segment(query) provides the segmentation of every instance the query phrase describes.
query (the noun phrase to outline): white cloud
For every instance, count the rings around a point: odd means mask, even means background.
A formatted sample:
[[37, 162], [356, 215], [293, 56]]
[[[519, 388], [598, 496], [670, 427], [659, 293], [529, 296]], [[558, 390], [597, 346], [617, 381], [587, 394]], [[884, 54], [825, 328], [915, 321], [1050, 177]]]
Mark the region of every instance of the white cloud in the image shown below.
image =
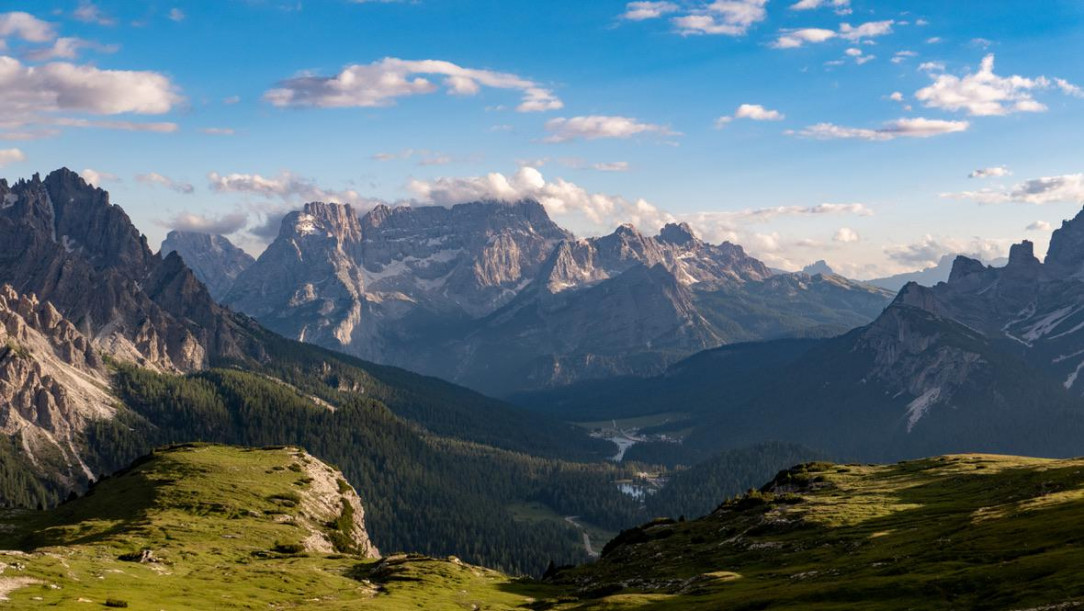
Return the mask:
[[971, 200], [983, 204], [1010, 203], [1044, 204], [1053, 203], [1071, 203], [1084, 204], [1084, 174], [1069, 174], [1058, 176], [1044, 177], [1028, 180], [1008, 188], [990, 188], [973, 191], [940, 194], [942, 198]]
[[850, 41], [857, 41], [867, 38], [872, 38], [886, 35], [892, 33], [893, 20], [884, 20], [886, 21], [867, 22], [856, 27], [846, 23], [841, 24], [839, 30], [839, 36], [844, 39]]
[[739, 36], [744, 35], [751, 26], [766, 19], [766, 0], [715, 0], [709, 3], [699, 3], [685, 15], [671, 18], [671, 22], [676, 32], [684, 36], [695, 35], [716, 35]]
[[934, 266], [946, 255], [961, 254], [985, 261], [990, 261], [1007, 255], [1012, 240], [975, 238], [967, 239], [937, 237], [927, 234], [918, 242], [901, 245], [889, 245], [884, 248], [885, 255], [892, 261], [914, 268], [922, 269]]
[[1041, 221], [1036, 221], [1028, 225], [1026, 228], [1027, 231], [1050, 232], [1053, 228], [1050, 222], [1039, 220]]
[[777, 121], [785, 119], [785, 115], [777, 110], [768, 109], [761, 105], [757, 104], [741, 104], [734, 113], [733, 115], [725, 115], [716, 119], [715, 124], [716, 128], [722, 128], [735, 119], [747, 119], [757, 121]]
[[628, 162], [624, 161], [619, 161], [617, 162], [604, 162], [592, 164], [591, 168], [598, 171], [609, 172], [624, 172], [628, 171], [630, 166]]
[[902, 93], [897, 91], [889, 95], [888, 98], [893, 101], [900, 102], [904, 102], [904, 97]]
[[591, 140], [607, 138], [625, 139], [642, 134], [654, 134], [668, 136], [681, 135], [670, 130], [667, 126], [645, 123], [631, 117], [592, 115], [567, 118], [562, 117], [549, 120], [545, 124], [545, 129], [551, 133], [544, 141], [553, 143], [570, 141], [578, 139]]
[[895, 53], [890, 61], [895, 64], [899, 64], [905, 61], [909, 58], [912, 58], [918, 56], [918, 53], [913, 51], [907, 50], [903, 50]]
[[626, 12], [620, 17], [627, 20], [638, 21], [657, 18], [678, 11], [680, 7], [675, 3], [667, 1], [642, 1], [638, 2], [631, 2], [626, 5]]
[[1005, 166], [995, 166], [997, 167], [980, 168], [972, 172], [967, 176], [970, 178], [981, 178], [1002, 177], [1011, 175], [1011, 171]]
[[179, 22], [183, 21], [186, 17], [185, 13], [179, 8], [174, 7], [169, 11], [168, 16], [169, 19], [175, 22]]
[[926, 39], [926, 44], [938, 44], [942, 42], [944, 40], [940, 37], [931, 37]]
[[55, 40], [51, 47], [34, 49], [26, 53], [27, 58], [36, 62], [58, 59], [75, 59], [81, 50], [85, 49], [103, 53], [114, 53], [120, 49], [119, 45], [108, 45], [73, 37], [62, 37]]
[[116, 20], [106, 14], [96, 5], [88, 0], [81, 0], [77, 9], [73, 11], [73, 17], [80, 21], [105, 26], [111, 26], [116, 24]]
[[111, 120], [91, 120], [78, 118], [58, 117], [54, 119], [45, 121], [49, 124], [64, 127], [110, 129], [124, 131], [167, 133], [175, 132], [180, 128], [176, 123], [168, 122], [138, 122]]
[[89, 184], [95, 187], [100, 187], [103, 182], [113, 182], [121, 180], [116, 174], [105, 172], [101, 172], [88, 168], [81, 171], [80, 173], [81, 177]]
[[167, 221], [158, 223], [168, 228], [181, 231], [226, 235], [234, 233], [246, 227], [249, 219], [247, 214], [241, 210], [219, 216], [197, 214], [192, 212], [182, 212]]
[[412, 180], [407, 186], [420, 203], [448, 206], [465, 202], [484, 200], [515, 201], [526, 199], [538, 200], [553, 216], [571, 217], [573, 226], [594, 230], [609, 229], [627, 221], [645, 230], [656, 230], [674, 217], [661, 211], [644, 199], [628, 200], [620, 196], [590, 192], [576, 184], [560, 178], [547, 181], [539, 170], [532, 167], [521, 167], [512, 177], [499, 173], [491, 173], [485, 176], [461, 178], [438, 178], [430, 181]]
[[930, 62], [923, 62], [918, 66], [917, 70], [921, 71], [930, 72], [944, 72], [946, 69], [945, 63], [936, 61], [932, 61]]
[[226, 105], [233, 105], [239, 103], [241, 100], [240, 96], [233, 95], [235, 96], [230, 96], [223, 99], [222, 103]]
[[242, 193], [270, 199], [278, 199], [289, 202], [331, 201], [366, 206], [375, 200], [361, 197], [355, 190], [334, 191], [321, 188], [313, 181], [296, 175], [288, 171], [282, 171], [277, 176], [267, 177], [257, 174], [245, 174], [235, 173], [223, 175], [216, 172], [208, 173], [208, 180], [212, 190], [219, 193]]
[[20, 149], [14, 148], [8, 149], [0, 149], [0, 167], [13, 163], [25, 161], [26, 157], [24, 153]]
[[858, 232], [848, 227], [839, 228], [833, 237], [834, 241], [842, 243], [856, 243], [860, 241], [860, 237]]
[[882, 128], [874, 129], [846, 127], [828, 123], [822, 123], [811, 126], [797, 132], [788, 132], [789, 135], [795, 135], [807, 138], [824, 140], [835, 139], [858, 139], [874, 141], [887, 141], [902, 137], [923, 138], [966, 131], [970, 124], [966, 121], [951, 121], [920, 118], [905, 118], [886, 123]]
[[837, 35], [835, 31], [819, 28], [802, 28], [804, 29], [786, 30], [769, 46], [779, 49], [788, 49], [801, 47], [807, 43], [821, 43], [836, 37]]
[[800, 0], [789, 8], [792, 10], [811, 10], [831, 6], [840, 14], [846, 14], [850, 13], [850, 0]]
[[0, 39], [13, 36], [28, 42], [41, 43], [48, 42], [54, 39], [57, 35], [53, 24], [39, 19], [28, 13], [16, 11], [12, 12], [0, 13]]
[[[32, 123], [63, 125], [65, 121], [50, 114], [62, 111], [72, 111], [103, 115], [128, 113], [147, 114], [161, 114], [169, 111], [183, 100], [169, 78], [159, 73], [143, 71], [102, 70], [92, 66], [59, 62], [30, 67], [11, 57], [0, 55], [0, 91], [5, 92], [0, 99], [0, 127], [15, 127]], [[79, 126], [76, 119], [67, 119], [68, 125]]]
[[179, 193], [190, 194], [194, 193], [194, 187], [189, 183], [177, 181], [173, 179], [158, 173], [152, 172], [145, 174], [140, 174], [135, 176], [135, 180], [141, 183], [161, 186], [175, 191]]
[[349, 65], [338, 74], [330, 77], [306, 74], [286, 80], [264, 94], [264, 100], [278, 107], [308, 107], [331, 108], [393, 106], [399, 97], [432, 94], [442, 87], [425, 77], [435, 75], [443, 78], [442, 84], [449, 95], [474, 96], [484, 87], [517, 90], [523, 95], [517, 110], [521, 112], [536, 112], [560, 109], [564, 104], [549, 90], [536, 83], [513, 74], [462, 67], [450, 62], [438, 60], [424, 60], [414, 61], [395, 58], [385, 58], [367, 65]]
[[210, 135], [217, 135], [230, 136], [235, 135], [235, 130], [231, 128], [225, 128], [210, 127], [206, 128], [201, 128], [200, 132]]
[[1032, 92], [1055, 87], [1071, 95], [1078, 95], [1079, 90], [1073, 85], [1062, 79], [1049, 79], [1045, 77], [1028, 78], [1016, 75], [1004, 77], [994, 74], [994, 54], [988, 54], [982, 61], [979, 71], [962, 77], [946, 74], [937, 75], [932, 84], [916, 92], [915, 97], [928, 107], [956, 111], [963, 111], [974, 116], [1004, 115], [1016, 112], [1043, 112], [1047, 107], [1033, 98]]

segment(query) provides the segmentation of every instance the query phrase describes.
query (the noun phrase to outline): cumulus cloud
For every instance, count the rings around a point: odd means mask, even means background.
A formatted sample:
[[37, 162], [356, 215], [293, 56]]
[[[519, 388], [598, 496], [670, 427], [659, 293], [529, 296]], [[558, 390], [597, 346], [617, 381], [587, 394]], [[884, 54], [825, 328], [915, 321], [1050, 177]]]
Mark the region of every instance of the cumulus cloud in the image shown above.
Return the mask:
[[183, 194], [191, 194], [195, 191], [192, 184], [173, 180], [173, 179], [158, 173], [152, 172], [145, 174], [140, 174], [135, 176], [135, 180], [141, 183], [161, 186]]
[[800, 0], [789, 8], [792, 10], [809, 10], [818, 9], [824, 7], [833, 7], [838, 14], [848, 14], [851, 12], [850, 8], [850, 0]]
[[565, 142], [579, 139], [590, 140], [608, 138], [625, 139], [642, 134], [654, 134], [668, 136], [681, 135], [672, 131], [666, 126], [641, 122], [632, 117], [592, 115], [552, 119], [546, 122], [545, 129], [552, 134], [543, 140], [552, 143]]
[[[183, 100], [172, 83], [165, 75], [148, 71], [101, 70], [93, 66], [59, 62], [29, 67], [11, 57], [0, 55], [0, 91], [5, 92], [0, 98], [0, 127], [12, 128], [34, 123], [83, 127], [115, 127], [111, 124], [87, 122], [80, 124], [81, 120], [56, 117], [53, 113], [70, 111], [101, 115], [110, 115], [127, 113], [144, 114], [164, 114]], [[146, 128], [152, 131], [171, 131], [160, 124], [155, 128]], [[115, 128], [130, 129], [131, 123], [117, 123]]]
[[564, 105], [551, 90], [514, 74], [461, 67], [451, 62], [436, 60], [424, 60], [414, 61], [395, 58], [386, 58], [366, 65], [355, 64], [347, 66], [335, 76], [324, 76], [305, 74], [285, 80], [264, 94], [264, 100], [278, 107], [308, 107], [331, 108], [392, 106], [401, 97], [432, 94], [442, 87], [428, 78], [434, 76], [443, 78], [442, 84], [448, 95], [471, 96], [478, 94], [483, 87], [518, 90], [523, 96], [517, 110], [521, 112], [536, 112], [560, 109]]
[[822, 140], [839, 139], [857, 139], [873, 141], [887, 141], [902, 137], [917, 138], [924, 138], [965, 131], [969, 128], [969, 121], [953, 121], [919, 118], [904, 118], [889, 122], [879, 129], [858, 128], [841, 126], [830, 123], [821, 123], [810, 126], [796, 132], [786, 132], [790, 135]]
[[912, 269], [923, 269], [937, 265], [945, 255], [961, 254], [984, 261], [991, 261], [1006, 256], [1013, 240], [1003, 239], [986, 239], [978, 238], [964, 239], [937, 237], [927, 234], [920, 241], [909, 244], [885, 246], [884, 253], [889, 259]]
[[837, 31], [820, 28], [806, 28], [781, 30], [780, 33], [770, 46], [777, 49], [790, 49], [802, 47], [808, 44], [822, 43], [837, 37], [852, 42], [858, 42], [892, 33], [893, 20], [868, 22], [855, 27], [847, 23], [842, 23]]
[[551, 215], [571, 218], [573, 224], [594, 229], [608, 229], [626, 221], [646, 230], [655, 230], [675, 218], [642, 199], [628, 200], [621, 196], [589, 192], [585, 188], [563, 179], [546, 180], [540, 171], [532, 167], [522, 167], [511, 177], [500, 173], [491, 173], [485, 176], [460, 178], [438, 178], [434, 180], [412, 180], [407, 186], [418, 202], [448, 206], [465, 202], [483, 200], [517, 201], [524, 199], [534, 199], [543, 205]]
[[682, 35], [717, 35], [740, 36], [745, 34], [751, 26], [766, 19], [766, 0], [715, 0], [709, 3], [698, 5], [689, 14], [672, 18], [671, 22], [677, 32]]
[[0, 39], [11, 37], [16, 37], [27, 42], [40, 43], [48, 42], [54, 39], [57, 35], [53, 24], [39, 19], [25, 12], [16, 11], [12, 12], [0, 13]]
[[984, 204], [1011, 203], [1043, 204], [1054, 203], [1073, 203], [1084, 204], [1084, 174], [1079, 173], [1031, 179], [1008, 188], [990, 188], [973, 191], [940, 194], [944, 198], [969, 200]]
[[833, 238], [834, 241], [842, 243], [856, 243], [860, 241], [860, 237], [857, 231], [848, 227], [842, 227], [837, 230]]
[[716, 120], [715, 124], [717, 128], [721, 128], [730, 122], [735, 119], [747, 119], [757, 121], [777, 121], [785, 119], [785, 115], [779, 111], [768, 109], [761, 105], [757, 104], [741, 104], [733, 114], [720, 117]]
[[680, 8], [677, 4], [667, 1], [642, 1], [638, 2], [629, 2], [626, 6], [626, 12], [620, 16], [623, 19], [634, 21], [639, 21], [658, 18], [671, 13], [677, 12]]
[[213, 191], [220, 193], [241, 193], [269, 199], [277, 199], [288, 202], [306, 202], [317, 201], [349, 203], [366, 207], [379, 202], [368, 198], [363, 198], [355, 190], [346, 190], [338, 191], [321, 188], [313, 181], [284, 170], [277, 175], [266, 177], [259, 174], [248, 174], [234, 173], [222, 175], [214, 171], [208, 174], [209, 185]]
[[1011, 175], [1011, 171], [1005, 166], [995, 166], [997, 167], [992, 167], [976, 169], [967, 176], [970, 178], [981, 178], [1002, 177]]
[[20, 149], [14, 148], [8, 149], [0, 149], [0, 167], [13, 163], [24, 161], [26, 158], [25, 154]]
[[81, 177], [89, 184], [95, 187], [100, 187], [103, 182], [113, 182], [121, 180], [116, 174], [105, 172], [101, 172], [88, 168], [86, 168], [80, 172]]
[[226, 235], [234, 233], [246, 227], [248, 223], [248, 214], [242, 211], [238, 211], [220, 216], [198, 214], [191, 212], [183, 212], [160, 224], [170, 229], [182, 231]]
[[984, 56], [978, 71], [961, 77], [949, 74], [938, 74], [932, 84], [916, 92], [915, 97], [927, 107], [955, 111], [962, 111], [974, 116], [987, 116], [1004, 115], [1017, 112], [1041, 112], [1046, 110], [1046, 106], [1034, 98], [1033, 91], [1056, 88], [1069, 95], [1080, 96], [1081, 90], [1064, 79], [1050, 79], [1043, 76], [1028, 78], [1016, 75], [1002, 77], [994, 73], [994, 54]]
[[169, 11], [168, 16], [169, 19], [175, 22], [181, 22], [186, 18], [186, 14], [179, 8], [174, 7]]
[[839, 30], [839, 36], [844, 39], [850, 41], [857, 41], [868, 38], [873, 38], [883, 36], [892, 33], [892, 27], [896, 22], [892, 20], [886, 20], [882, 21], [867, 22], [857, 26], [852, 26], [847, 23], [841, 24]]
[[821, 28], [801, 28], [803, 29], [784, 30], [770, 46], [779, 49], [789, 49], [801, 47], [808, 43], [821, 43], [836, 37], [837, 35], [835, 31]]
[[76, 59], [83, 49], [104, 53], [114, 53], [120, 49], [119, 45], [107, 45], [74, 37], [62, 37], [56, 39], [52, 46], [30, 50], [26, 54], [27, 59], [38, 62], [59, 59]]
[[1027, 231], [1048, 232], [1052, 231], [1053, 228], [1051, 223], [1045, 221], [1036, 221], [1028, 225], [1026, 228]]

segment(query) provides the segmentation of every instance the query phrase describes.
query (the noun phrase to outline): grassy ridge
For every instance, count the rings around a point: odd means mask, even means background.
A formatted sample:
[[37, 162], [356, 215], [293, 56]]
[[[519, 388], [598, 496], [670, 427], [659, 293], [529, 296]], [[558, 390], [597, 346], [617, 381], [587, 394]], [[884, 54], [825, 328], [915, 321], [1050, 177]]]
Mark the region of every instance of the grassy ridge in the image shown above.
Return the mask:
[[[396, 609], [405, 608], [461, 609], [475, 604], [508, 608], [521, 604], [541, 586], [523, 585], [499, 573], [451, 561], [396, 557], [383, 562], [349, 554], [326, 554], [300, 551], [296, 545], [307, 534], [300, 524], [302, 505], [294, 501], [307, 492], [297, 465], [309, 458], [290, 448], [252, 450], [228, 447], [195, 445], [161, 451], [122, 474], [99, 483], [90, 494], [49, 511], [13, 514], [0, 522], [0, 549], [17, 550], [0, 553], [0, 592], [11, 579], [26, 585], [9, 593], [14, 608], [50, 606], [125, 606], [135, 609], [173, 609], [362, 608]], [[151, 561], [137, 561], [145, 549]]]
[[1084, 556], [1084, 460], [1050, 460], [984, 455], [959, 455], [880, 466], [812, 464], [783, 473], [766, 489], [726, 503], [709, 517], [685, 523], [660, 522], [625, 532], [606, 550], [600, 563], [562, 572], [554, 579], [586, 598], [573, 608], [744, 609], [874, 608], [879, 609], [1015, 609], [1084, 602], [1084, 576], [1079, 569]]

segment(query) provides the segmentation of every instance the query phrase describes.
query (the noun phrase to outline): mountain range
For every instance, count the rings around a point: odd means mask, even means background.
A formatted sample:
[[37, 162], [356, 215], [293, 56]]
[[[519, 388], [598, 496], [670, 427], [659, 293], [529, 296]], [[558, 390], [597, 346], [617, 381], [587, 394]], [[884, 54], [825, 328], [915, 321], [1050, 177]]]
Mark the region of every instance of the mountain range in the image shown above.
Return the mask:
[[1029, 240], [1014, 245], [1004, 267], [988, 266], [973, 258], [956, 257], [948, 280], [929, 287], [909, 282], [875, 321], [834, 338], [745, 344], [709, 350], [672, 366], [665, 374], [647, 379], [619, 379], [519, 395], [517, 402], [570, 419], [594, 420], [679, 412], [668, 426], [671, 431], [688, 430], [683, 444], [645, 444], [631, 448], [627, 458], [680, 463], [695, 462], [723, 448], [769, 439], [799, 443], [841, 458], [883, 461], [965, 450], [1055, 456], [1078, 455], [1084, 447], [1084, 388], [1077, 383], [1084, 363], [1084, 212], [1055, 230], [1044, 262], [1036, 258]]
[[[628, 224], [602, 237], [577, 238], [553, 222], [538, 201], [476, 202], [447, 207], [379, 206], [361, 216], [350, 205], [311, 203], [283, 218], [279, 235], [258, 259], [238, 274], [221, 301], [285, 336], [440, 377], [495, 395], [565, 384], [585, 379], [657, 373], [675, 361], [700, 350], [734, 342], [798, 335], [829, 336], [870, 321], [892, 297], [887, 291], [830, 274], [776, 274], [732, 243], [713, 245], [698, 239], [687, 224], [668, 224], [655, 236], [645, 236]], [[161, 250], [173, 249], [212, 275], [205, 280], [213, 287], [230, 283], [225, 270], [237, 269], [224, 237], [201, 240], [168, 240]]]

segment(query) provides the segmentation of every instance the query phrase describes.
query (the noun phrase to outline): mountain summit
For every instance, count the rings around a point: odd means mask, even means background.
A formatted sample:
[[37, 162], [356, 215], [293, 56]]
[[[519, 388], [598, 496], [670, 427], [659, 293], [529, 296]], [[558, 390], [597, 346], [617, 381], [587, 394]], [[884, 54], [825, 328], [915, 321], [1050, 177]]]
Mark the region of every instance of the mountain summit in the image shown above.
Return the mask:
[[[667, 224], [657, 236], [647, 236], [627, 224], [602, 237], [579, 239], [553, 222], [538, 201], [481, 201], [448, 207], [379, 206], [359, 217], [349, 205], [314, 203], [284, 217], [279, 235], [255, 263], [241, 272], [223, 301], [282, 334], [377, 361], [402, 366], [498, 394], [592, 377], [653, 372], [692, 352], [724, 343], [812, 329], [842, 331], [872, 319], [889, 300], [886, 292], [842, 279], [806, 281], [782, 280], [739, 246], [728, 243], [713, 245], [698, 239], [687, 224]], [[840, 309], [829, 313], [819, 305], [830, 301]]]

